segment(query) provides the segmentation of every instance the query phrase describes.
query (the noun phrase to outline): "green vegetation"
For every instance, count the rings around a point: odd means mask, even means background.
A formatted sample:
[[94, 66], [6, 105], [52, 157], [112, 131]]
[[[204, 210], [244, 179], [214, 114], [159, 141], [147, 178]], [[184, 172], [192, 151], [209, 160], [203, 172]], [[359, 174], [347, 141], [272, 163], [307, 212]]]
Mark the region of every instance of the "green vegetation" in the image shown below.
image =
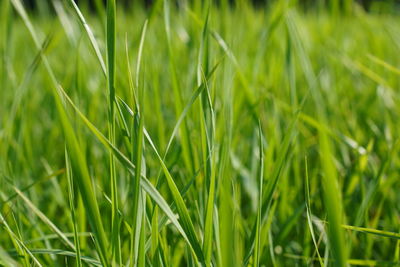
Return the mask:
[[0, 1], [0, 266], [350, 266], [400, 266], [400, 203], [399, 156], [400, 76], [400, 24], [397, 16], [366, 13], [352, 1], [331, 1], [344, 8], [342, 13], [320, 7], [306, 12], [290, 1], [277, 1], [257, 10], [246, 1], [237, 1], [233, 7], [222, 0], [218, 5], [208, 1], [177, 5], [174, 1], [158, 0], [148, 9], [136, 4], [130, 10], [123, 10], [116, 0], [96, 1], [96, 14], [72, 1], [51, 0], [51, 13], [27, 12], [21, 0]]

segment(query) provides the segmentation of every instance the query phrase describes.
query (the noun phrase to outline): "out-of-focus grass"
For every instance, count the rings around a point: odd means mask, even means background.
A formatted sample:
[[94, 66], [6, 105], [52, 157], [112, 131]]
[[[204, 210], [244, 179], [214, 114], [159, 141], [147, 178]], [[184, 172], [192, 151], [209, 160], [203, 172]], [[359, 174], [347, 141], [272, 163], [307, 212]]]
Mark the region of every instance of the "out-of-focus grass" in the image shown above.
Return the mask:
[[169, 1], [156, 1], [151, 10], [136, 5], [132, 10], [122, 10], [116, 1], [108, 1], [107, 7], [97, 1], [98, 16], [70, 1], [53, 1], [53, 14], [27, 14], [21, 0], [1, 1], [0, 31], [0, 265], [83, 266], [87, 265], [168, 266], [225, 266], [360, 265], [371, 266], [398, 265], [400, 253], [399, 228], [399, 125], [399, 81], [400, 23], [395, 15], [366, 14], [358, 6], [348, 7], [349, 13], [340, 15], [323, 11], [306, 13], [283, 1], [278, 1], [267, 8], [255, 9], [244, 1], [229, 9], [207, 2], [177, 6]]

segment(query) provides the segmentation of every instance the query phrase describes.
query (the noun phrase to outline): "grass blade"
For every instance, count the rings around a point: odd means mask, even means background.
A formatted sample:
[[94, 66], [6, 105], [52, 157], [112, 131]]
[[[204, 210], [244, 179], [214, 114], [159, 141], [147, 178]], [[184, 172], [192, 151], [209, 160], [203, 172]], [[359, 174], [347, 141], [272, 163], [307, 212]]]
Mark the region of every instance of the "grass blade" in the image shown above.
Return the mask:
[[264, 167], [264, 158], [263, 153], [264, 155], [263, 142], [263, 137], [262, 132], [261, 125], [259, 122], [259, 173], [260, 171], [259, 178], [259, 182], [258, 189], [259, 187], [258, 206], [256, 222], [256, 234], [255, 239], [254, 260], [253, 266], [258, 267], [260, 263], [261, 243], [261, 231], [262, 223], [261, 225], [262, 211], [262, 198], [263, 194], [262, 187], [263, 189]]
[[[107, 83], [109, 96], [108, 103], [108, 138], [114, 146], [116, 141], [115, 106], [115, 77], [116, 59], [115, 55], [116, 51], [116, 5], [115, 0], [107, 0], [107, 25], [106, 29], [107, 49]], [[109, 151], [110, 184], [111, 186], [112, 212], [112, 232], [111, 234], [112, 238], [111, 246], [113, 261], [121, 266], [122, 262], [120, 247], [121, 247], [120, 234], [120, 220], [118, 212], [118, 191], [115, 162], [113, 153]]]
[[[79, 144], [72, 127], [69, 121], [58, 90], [58, 83], [50, 66], [45, 56], [42, 53], [42, 60], [46, 70], [51, 79], [52, 83], [51, 89], [63, 130], [67, 145], [71, 158], [73, 169], [77, 171], [79, 175], [76, 176], [78, 185], [80, 189], [83, 201], [87, 209], [89, 221], [94, 233], [96, 242], [99, 248], [98, 252], [102, 262], [106, 266], [108, 266], [106, 258], [107, 252], [108, 242], [106, 238], [97, 202], [92, 188], [91, 181], [87, 167], [86, 161], [80, 149]], [[37, 49], [40, 50], [40, 43], [33, 26], [29, 19], [27, 14], [20, 1], [21, 0], [12, 0], [12, 4], [19, 14], [20, 15], [29, 31]]]

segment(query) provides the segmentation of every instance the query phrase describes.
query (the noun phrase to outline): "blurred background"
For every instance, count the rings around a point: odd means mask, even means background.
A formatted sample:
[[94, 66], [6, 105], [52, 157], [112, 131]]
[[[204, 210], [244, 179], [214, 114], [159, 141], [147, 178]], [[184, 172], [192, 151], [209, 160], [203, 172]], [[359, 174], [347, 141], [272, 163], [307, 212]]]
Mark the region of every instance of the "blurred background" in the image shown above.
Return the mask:
[[[298, 0], [298, 5], [302, 7], [305, 10], [317, 10], [321, 8], [325, 8], [340, 12], [348, 12], [352, 7], [356, 6], [360, 7], [369, 12], [388, 13], [399, 13], [400, 9], [400, 0]], [[48, 11], [51, 6], [51, 0], [24, 0], [26, 6], [32, 10], [44, 12]], [[268, 5], [277, 0], [213, 0], [214, 3], [224, 5], [235, 5], [241, 2], [251, 2], [256, 6], [263, 6]], [[127, 7], [131, 7], [135, 5], [142, 5], [150, 8], [160, 0], [117, 0], [119, 6], [125, 5]], [[87, 7], [94, 12], [106, 4], [106, 0], [74, 0], [79, 4]], [[176, 0], [176, 5], [182, 5], [188, 3], [203, 2], [200, 0], [189, 1], [185, 0]]]

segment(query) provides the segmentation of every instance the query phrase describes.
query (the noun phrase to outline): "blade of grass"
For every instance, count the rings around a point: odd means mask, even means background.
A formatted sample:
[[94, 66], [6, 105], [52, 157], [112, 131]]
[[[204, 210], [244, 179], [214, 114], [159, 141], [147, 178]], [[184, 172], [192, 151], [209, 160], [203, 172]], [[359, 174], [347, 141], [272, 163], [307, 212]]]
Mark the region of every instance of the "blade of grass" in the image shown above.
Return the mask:
[[[331, 144], [329, 137], [325, 131], [318, 131], [320, 160], [323, 169], [322, 182], [324, 190], [323, 196], [327, 214], [330, 223], [328, 231], [329, 242], [335, 259], [334, 266], [346, 266], [347, 252], [346, 246], [344, 240], [344, 233], [340, 226], [342, 222], [343, 218], [342, 199], [338, 181], [337, 172], [333, 162], [333, 156]], [[319, 89], [318, 83], [309, 58], [304, 48], [296, 26], [296, 15], [292, 10], [286, 14], [286, 24], [288, 28], [289, 34], [300, 62], [304, 74], [316, 107], [316, 111], [319, 121], [326, 125], [327, 119], [325, 102]]]
[[[132, 92], [131, 94], [132, 98], [132, 103], [135, 103], [136, 111], [136, 116], [132, 119], [131, 132], [135, 132], [135, 135], [132, 134], [132, 138], [131, 142], [133, 146], [131, 150], [136, 152], [132, 154], [132, 161], [135, 161], [136, 170], [135, 171], [133, 191], [133, 213], [131, 244], [130, 258], [131, 260], [131, 266], [136, 266], [138, 251], [134, 251], [134, 248], [139, 248], [139, 240], [136, 238], [140, 232], [140, 238], [144, 233], [144, 221], [142, 224], [142, 228], [137, 222], [140, 217], [138, 212], [139, 208], [140, 183], [140, 179], [142, 172], [143, 143], [144, 115], [144, 94], [143, 89], [139, 91], [139, 80], [141, 60], [146, 32], [147, 26], [147, 21], [145, 21], [142, 31], [138, 54], [138, 61], [136, 71], [136, 88], [138, 91], [138, 98], [139, 102], [136, 102], [134, 98], [135, 94], [134, 88], [131, 87]], [[130, 73], [129, 61], [128, 63], [128, 69]], [[139, 261], [143, 262], [142, 257]], [[136, 135], [136, 141], [134, 138]]]
[[[73, 252], [64, 250], [54, 249], [33, 249], [29, 252], [33, 255], [59, 255], [64, 256], [77, 258], [77, 254]], [[98, 266], [103, 266], [102, 263], [97, 260], [90, 257], [85, 256], [81, 256], [81, 260], [86, 263], [91, 265]]]
[[398, 75], [400, 75], [400, 69], [394, 66], [379, 58], [373, 55], [369, 54], [367, 55], [369, 59], [375, 63], [381, 66], [394, 73]]
[[[208, 102], [209, 111], [211, 118], [211, 128], [208, 133], [205, 128], [205, 145], [206, 149], [205, 154], [205, 166], [208, 166], [207, 170], [209, 173], [209, 186], [207, 204], [205, 220], [204, 233], [204, 238], [203, 249], [205, 253], [206, 266], [211, 266], [212, 249], [213, 227], [214, 204], [215, 198], [216, 176], [216, 166], [215, 168], [216, 156], [214, 146], [215, 126], [214, 117], [214, 113], [211, 102], [209, 96], [209, 90], [208, 85], [203, 73], [204, 84], [205, 83]], [[204, 117], [207, 115], [203, 113]], [[205, 122], [206, 118], [204, 118]]]
[[261, 243], [261, 231], [262, 223], [261, 225], [262, 211], [262, 198], [263, 194], [262, 187], [263, 189], [264, 167], [264, 159], [263, 138], [261, 126], [261, 124], [259, 121], [259, 177], [259, 182], [258, 186], [259, 190], [258, 195], [258, 203], [256, 223], [256, 227], [255, 246], [254, 253], [253, 266], [258, 267], [260, 263]]
[[100, 64], [102, 70], [105, 76], [107, 73], [106, 66], [104, 62], [104, 60], [101, 54], [100, 48], [90, 27], [87, 23], [85, 19], [85, 18], [77, 5], [74, 0], [69, 0], [69, 2], [76, 14], [80, 23], [85, 30], [86, 33], [95, 52], [97, 58]]
[[[183, 225], [182, 226], [188, 236], [188, 238], [193, 246], [194, 252], [197, 258], [200, 263], [204, 262], [204, 257], [196, 235], [195, 230], [186, 205], [169, 171], [155, 146], [149, 137], [147, 139], [150, 145], [157, 157], [159, 162], [161, 165], [174, 201], [177, 207], [177, 210]], [[145, 132], [145, 135], [148, 136], [148, 132]]]
[[320, 255], [316, 239], [315, 237], [313, 225], [311, 217], [310, 201], [309, 182], [308, 170], [307, 157], [305, 159], [305, 182], [306, 202], [306, 206], [307, 220], [309, 228], [311, 235], [312, 240], [316, 251], [318, 259], [319, 262], [321, 267], [325, 266], [323, 261]]
[[[183, 98], [180, 87], [178, 81], [178, 77], [176, 71], [175, 55], [174, 55], [172, 47], [170, 20], [170, 9], [169, 0], [164, 0], [164, 19], [165, 29], [167, 40], [167, 44], [169, 60], [169, 69], [171, 73], [172, 85], [173, 92], [175, 101], [174, 100], [175, 115], [178, 116], [182, 112], [183, 108]], [[183, 158], [186, 166], [192, 175], [195, 168], [194, 164], [193, 151], [192, 145], [190, 141], [189, 130], [187, 123], [183, 120], [183, 124], [180, 130], [182, 140]]]
[[[114, 146], [116, 141], [115, 106], [115, 90], [116, 56], [115, 58], [116, 50], [116, 5], [115, 0], [107, 0], [107, 25], [106, 29], [107, 51], [107, 83], [109, 96], [108, 103], [108, 138]], [[112, 226], [111, 237], [111, 248], [113, 260], [113, 264], [122, 265], [122, 261], [120, 247], [121, 247], [120, 232], [119, 225], [120, 227], [120, 220], [118, 212], [118, 191], [115, 161], [113, 153], [110, 150], [109, 155], [110, 183], [111, 187], [112, 210], [111, 213]]]
[[[29, 256], [32, 260], [37, 266], [42, 267], [42, 265], [38, 260], [26, 246], [23, 242], [12, 230], [6, 221], [1, 213], [0, 214], [0, 223], [3, 225], [13, 242], [14, 243], [19, 255], [24, 255], [26, 260], [26, 257], [25, 254], [29, 255]], [[28, 263], [30, 262], [26, 261], [26, 264], [30, 264]]]
[[76, 215], [74, 201], [74, 193], [73, 180], [72, 175], [73, 177], [72, 169], [70, 164], [70, 160], [68, 156], [68, 152], [66, 147], [65, 149], [66, 174], [68, 183], [68, 185], [69, 205], [70, 205], [72, 224], [73, 224], [74, 240], [76, 255], [76, 265], [77, 267], [81, 267], [82, 265], [81, 256], [81, 252], [78, 233]]
[[15, 192], [19, 195], [19, 196], [26, 204], [45, 224], [49, 226], [49, 228], [57, 234], [63, 242], [66, 245], [74, 250], [76, 250], [75, 246], [74, 245], [55, 224], [50, 221], [45, 214], [38, 209], [18, 188], [14, 187]]
[[[95, 236], [95, 241], [99, 248], [98, 252], [103, 265], [108, 266], [107, 259], [107, 252], [108, 242], [106, 238], [98, 206], [92, 186], [90, 176], [87, 167], [86, 161], [80, 149], [78, 141], [71, 124], [68, 118], [64, 107], [62, 103], [62, 96], [60, 93], [57, 80], [45, 56], [42, 53], [42, 61], [51, 80], [52, 84], [51, 89], [63, 130], [67, 145], [71, 158], [72, 167], [77, 171], [79, 175], [73, 176], [77, 178], [77, 183], [80, 189], [82, 198], [87, 210], [89, 221]], [[12, 0], [12, 4], [22, 19], [30, 34], [38, 50], [40, 50], [40, 44], [35, 30], [24, 8], [19, 0]]]
[[[115, 156], [121, 163], [133, 176], [135, 172], [135, 167], [129, 159], [127, 158], [98, 130], [84, 115], [76, 106], [62, 88], [60, 86], [60, 90], [63, 94], [66, 100], [73, 108], [88, 128], [95, 136], [105, 147], [113, 152]], [[143, 188], [159, 206], [164, 212], [175, 226], [181, 234], [184, 239], [185, 239], [192, 250], [195, 251], [192, 246], [199, 247], [198, 240], [197, 244], [192, 242], [196, 242], [197, 240], [189, 239], [186, 233], [187, 229], [181, 226], [181, 225], [172, 211], [165, 200], [158, 191], [142, 173], [141, 185]], [[149, 135], [144, 128], [144, 134], [147, 140], [153, 144]], [[196, 254], [197, 252], [201, 256], [198, 248]], [[159, 156], [158, 151], [157, 154]]]

